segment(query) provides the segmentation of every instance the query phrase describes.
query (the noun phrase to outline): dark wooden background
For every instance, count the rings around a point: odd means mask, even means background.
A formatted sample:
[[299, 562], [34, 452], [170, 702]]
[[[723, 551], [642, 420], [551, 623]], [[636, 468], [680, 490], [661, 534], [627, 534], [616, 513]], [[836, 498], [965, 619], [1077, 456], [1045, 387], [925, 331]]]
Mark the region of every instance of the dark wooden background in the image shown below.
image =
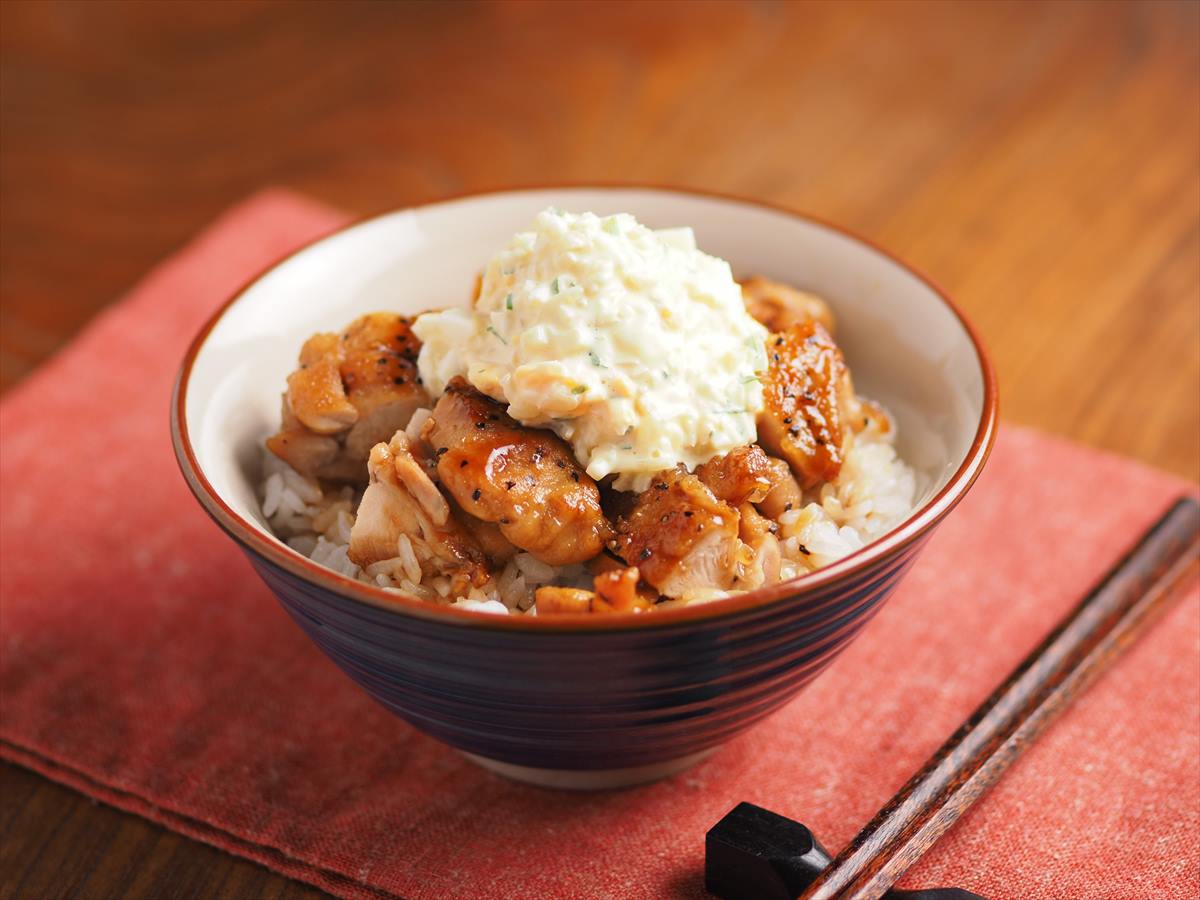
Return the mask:
[[[11, 387], [224, 208], [263, 185], [284, 184], [362, 215], [471, 190], [554, 181], [651, 181], [728, 191], [812, 212], [870, 236], [929, 273], [958, 299], [980, 328], [998, 364], [1004, 417], [1135, 457], [1196, 480], [1200, 464], [1200, 2], [716, 3], [81, 3], [0, 1], [0, 381]], [[10, 765], [0, 769], [0, 896], [317, 897], [317, 892], [88, 800]]]

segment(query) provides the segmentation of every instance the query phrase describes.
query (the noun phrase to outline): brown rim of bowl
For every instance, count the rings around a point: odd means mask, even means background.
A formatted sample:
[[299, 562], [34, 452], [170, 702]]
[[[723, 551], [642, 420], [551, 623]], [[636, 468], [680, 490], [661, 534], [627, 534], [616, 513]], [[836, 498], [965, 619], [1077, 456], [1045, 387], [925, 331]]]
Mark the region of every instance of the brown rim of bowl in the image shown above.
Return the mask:
[[304, 245], [263, 269], [241, 286], [207, 320], [189, 346], [175, 382], [171, 405], [171, 436], [177, 462], [191, 490], [215, 522], [235, 540], [285, 571], [341, 596], [391, 611], [465, 627], [495, 630], [573, 632], [620, 631], [671, 626], [686, 622], [731, 616], [782, 601], [802, 602], [805, 596], [851, 574], [859, 573], [881, 558], [897, 552], [921, 537], [950, 512], [976, 480], [990, 453], [995, 437], [999, 409], [995, 373], [976, 331], [958, 307], [936, 283], [877, 244], [842, 227], [777, 205], [713, 191], [638, 183], [567, 183], [510, 187], [460, 193], [391, 212], [414, 210], [454, 201], [499, 194], [561, 190], [641, 190], [726, 201], [767, 210], [823, 227], [865, 246], [907, 271], [932, 291], [954, 314], [973, 345], [983, 380], [983, 412], [972, 443], [962, 463], [940, 491], [895, 528], [864, 547], [819, 570], [785, 582], [719, 600], [642, 614], [631, 613], [583, 614], [546, 617], [489, 614], [447, 607], [350, 579], [308, 559], [275, 538], [266, 536], [227, 505], [216, 493], [199, 467], [187, 430], [184, 404], [192, 367], [209, 334], [231, 306], [268, 273], [321, 242], [388, 213], [362, 217]]

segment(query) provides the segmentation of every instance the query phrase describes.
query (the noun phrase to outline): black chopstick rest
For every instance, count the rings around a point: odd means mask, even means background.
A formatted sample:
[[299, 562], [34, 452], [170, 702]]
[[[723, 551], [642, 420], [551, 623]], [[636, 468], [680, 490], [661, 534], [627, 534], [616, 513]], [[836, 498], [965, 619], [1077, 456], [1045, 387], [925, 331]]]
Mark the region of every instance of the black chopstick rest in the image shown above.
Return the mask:
[[[831, 857], [806, 825], [744, 801], [738, 805], [706, 833], [705, 885], [709, 892], [726, 900], [793, 900], [831, 863]], [[883, 896], [888, 900], [985, 900], [977, 894], [955, 888], [909, 891], [893, 889]]]

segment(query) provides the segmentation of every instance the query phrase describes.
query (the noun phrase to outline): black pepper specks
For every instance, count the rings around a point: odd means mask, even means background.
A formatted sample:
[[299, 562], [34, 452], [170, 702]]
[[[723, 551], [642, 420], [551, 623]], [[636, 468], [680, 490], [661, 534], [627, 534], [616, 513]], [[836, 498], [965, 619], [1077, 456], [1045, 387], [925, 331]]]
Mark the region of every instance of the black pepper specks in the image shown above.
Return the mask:
[[571, 478], [575, 483], [579, 483], [580, 479], [579, 471], [571, 471]]
[[639, 560], [646, 560], [652, 555], [652, 551], [649, 547], [645, 547], [640, 551], [639, 556]]
[[474, 424], [477, 429], [486, 429], [487, 425], [486, 421], [481, 421]]
[[668, 485], [664, 482], [657, 482], [654, 486], [656, 490], [664, 491], [668, 490]]
[[811, 556], [811, 552], [805, 545], [801, 544], [797, 547], [803, 555], [807, 556]]
[[471, 496], [473, 501], [479, 501], [481, 497], [481, 490], [477, 488], [473, 491]]
[[515, 485], [515, 481], [506, 481], [505, 486], [506, 490], [512, 490]]

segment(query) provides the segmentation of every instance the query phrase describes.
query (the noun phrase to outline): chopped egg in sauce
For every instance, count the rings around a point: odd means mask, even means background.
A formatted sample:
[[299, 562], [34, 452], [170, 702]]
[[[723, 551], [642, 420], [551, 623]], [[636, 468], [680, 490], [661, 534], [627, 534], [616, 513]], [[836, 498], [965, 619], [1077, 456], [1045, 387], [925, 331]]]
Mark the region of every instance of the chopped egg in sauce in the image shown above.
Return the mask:
[[698, 250], [690, 228], [651, 230], [625, 213], [605, 217], [546, 209], [487, 264], [475, 307], [423, 314], [412, 327], [423, 343], [417, 366], [427, 388], [437, 397], [453, 377], [460, 375], [485, 394], [508, 405], [509, 415], [527, 426], [550, 428], [570, 444], [579, 462], [595, 480], [614, 475], [619, 490], [645, 491], [654, 473], [683, 462], [688, 469], [756, 439], [756, 414], [764, 407], [760, 376], [766, 369], [766, 329], [748, 314], [728, 263]]

